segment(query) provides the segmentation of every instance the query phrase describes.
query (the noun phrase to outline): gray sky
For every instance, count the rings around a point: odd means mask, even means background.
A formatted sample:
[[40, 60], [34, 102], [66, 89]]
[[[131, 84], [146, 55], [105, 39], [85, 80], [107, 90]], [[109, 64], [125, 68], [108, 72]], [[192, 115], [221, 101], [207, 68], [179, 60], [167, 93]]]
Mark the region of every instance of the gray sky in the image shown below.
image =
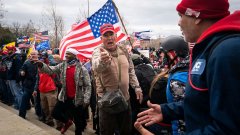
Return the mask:
[[[152, 31], [164, 35], [176, 34], [180, 34], [180, 30], [177, 24], [179, 18], [175, 9], [176, 5], [181, 1], [179, 0], [114, 0], [118, 8], [121, 15], [126, 22], [127, 29], [128, 33], [131, 33], [137, 31], [151, 30]], [[2, 21], [7, 24], [11, 24], [14, 22], [18, 22], [21, 24], [26, 24], [30, 19], [36, 24], [40, 21], [42, 17], [41, 15], [44, 9], [46, 9], [50, 4], [50, 0], [2, 0], [5, 5], [5, 9], [7, 11], [3, 20]], [[71, 25], [75, 22], [77, 17], [80, 13], [80, 11], [85, 11], [87, 14], [88, 0], [53, 0], [56, 5], [57, 13], [63, 17], [66, 31], [70, 29]], [[97, 11], [107, 0], [89, 0], [90, 11], [90, 15]], [[240, 0], [229, 0], [230, 4], [230, 11], [240, 10]]]

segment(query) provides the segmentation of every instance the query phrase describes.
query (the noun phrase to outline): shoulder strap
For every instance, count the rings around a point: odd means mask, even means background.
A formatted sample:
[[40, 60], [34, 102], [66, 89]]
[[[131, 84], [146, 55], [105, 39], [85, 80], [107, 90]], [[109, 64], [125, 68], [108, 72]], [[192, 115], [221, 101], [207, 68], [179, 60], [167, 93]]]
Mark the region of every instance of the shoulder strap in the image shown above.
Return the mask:
[[130, 58], [129, 54], [127, 50], [123, 45], [119, 45], [119, 47], [123, 52], [126, 57], [127, 57], [129, 63], [129, 58]]
[[[118, 76], [119, 77], [118, 80], [119, 78], [118, 83], [118, 89], [120, 89], [121, 77], [121, 64], [119, 58], [119, 52], [117, 52], [118, 54], [117, 58], [118, 62], [118, 68], [117, 68], [119, 72], [117, 73], [119, 73]], [[100, 83], [103, 89], [103, 91], [107, 91], [106, 90], [103, 84], [102, 80], [100, 76], [98, 76], [100, 81]]]
[[240, 33], [235, 33], [237, 34], [232, 34], [225, 36], [216, 42], [216, 43], [211, 46], [211, 50], [209, 51], [208, 58], [209, 60], [209, 58], [216, 47], [223, 41], [230, 38], [236, 37], [240, 37]]

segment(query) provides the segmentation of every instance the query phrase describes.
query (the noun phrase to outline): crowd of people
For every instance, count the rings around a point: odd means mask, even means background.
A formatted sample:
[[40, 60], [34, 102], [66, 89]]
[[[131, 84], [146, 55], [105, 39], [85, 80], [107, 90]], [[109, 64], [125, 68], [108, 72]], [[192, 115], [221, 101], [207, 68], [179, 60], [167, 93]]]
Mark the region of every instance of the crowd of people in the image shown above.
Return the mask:
[[[34, 105], [36, 114], [40, 120], [50, 126], [54, 127], [63, 134], [66, 132], [71, 125], [75, 124], [75, 135], [82, 135], [87, 125], [87, 120], [92, 114], [93, 122], [93, 129], [96, 130], [96, 134], [105, 135], [150, 135], [154, 134], [159, 135], [181, 135], [186, 134], [190, 135], [217, 134], [215, 135], [239, 134], [239, 130], [240, 120], [238, 116], [240, 112], [238, 106], [240, 103], [239, 81], [240, 74], [238, 70], [240, 66], [238, 59], [240, 53], [238, 49], [240, 41], [240, 11], [230, 14], [228, 0], [214, 0], [218, 5], [206, 0], [182, 0], [177, 6], [177, 11], [180, 17], [178, 24], [182, 31], [184, 37], [174, 35], [166, 37], [161, 43], [157, 49], [151, 49], [150, 53], [154, 54], [157, 64], [136, 51], [136, 50], [131, 53], [122, 45], [116, 45], [116, 35], [113, 24], [107, 23], [103, 24], [100, 29], [102, 44], [95, 49], [90, 60], [91, 68], [86, 67], [85, 61], [80, 61], [77, 56], [79, 52], [72, 48], [68, 48], [65, 56], [66, 60], [62, 61], [57, 51], [46, 50], [42, 51], [31, 51], [28, 57], [24, 51], [20, 51], [15, 47], [8, 47], [7, 52], [1, 53], [0, 66], [0, 101], [11, 106], [19, 111], [19, 116], [26, 119], [28, 110]], [[189, 43], [195, 43], [193, 49], [188, 47]], [[91, 113], [88, 112], [90, 106]]]

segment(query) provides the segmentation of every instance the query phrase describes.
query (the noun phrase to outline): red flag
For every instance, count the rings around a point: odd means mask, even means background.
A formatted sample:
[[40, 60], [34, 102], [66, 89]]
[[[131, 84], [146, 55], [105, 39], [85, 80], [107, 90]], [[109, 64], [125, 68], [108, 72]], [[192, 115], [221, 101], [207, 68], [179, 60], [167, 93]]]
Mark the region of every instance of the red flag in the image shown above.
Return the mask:
[[99, 10], [86, 20], [78, 24], [74, 24], [74, 26], [72, 26], [72, 29], [61, 41], [59, 50], [61, 59], [65, 59], [65, 53], [67, 48], [73, 48], [79, 51], [80, 55], [83, 57], [87, 58], [91, 58], [93, 50], [102, 43], [101, 39], [100, 38], [100, 34], [99, 29], [101, 25], [105, 23], [109, 23], [113, 24], [115, 29], [115, 33], [117, 33], [117, 42], [119, 42], [127, 39], [127, 36], [121, 31], [121, 27], [119, 23], [118, 17], [116, 13], [115, 9], [111, 0], [110, 0], [105, 3], [103, 7], [99, 9]]

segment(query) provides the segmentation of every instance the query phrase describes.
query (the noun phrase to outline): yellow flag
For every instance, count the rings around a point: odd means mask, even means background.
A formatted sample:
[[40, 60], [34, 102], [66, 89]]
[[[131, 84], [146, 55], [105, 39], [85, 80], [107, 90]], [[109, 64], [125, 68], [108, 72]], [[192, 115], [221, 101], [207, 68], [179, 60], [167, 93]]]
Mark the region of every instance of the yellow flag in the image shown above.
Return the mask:
[[7, 50], [7, 47], [15, 47], [15, 42], [13, 42], [6, 44], [3, 48], [3, 50]]
[[28, 51], [27, 56], [28, 57], [29, 57], [32, 51], [35, 50], [34, 45], [31, 45]]
[[30, 37], [32, 38], [29, 38], [30, 42], [33, 42], [34, 41], [34, 37]]

